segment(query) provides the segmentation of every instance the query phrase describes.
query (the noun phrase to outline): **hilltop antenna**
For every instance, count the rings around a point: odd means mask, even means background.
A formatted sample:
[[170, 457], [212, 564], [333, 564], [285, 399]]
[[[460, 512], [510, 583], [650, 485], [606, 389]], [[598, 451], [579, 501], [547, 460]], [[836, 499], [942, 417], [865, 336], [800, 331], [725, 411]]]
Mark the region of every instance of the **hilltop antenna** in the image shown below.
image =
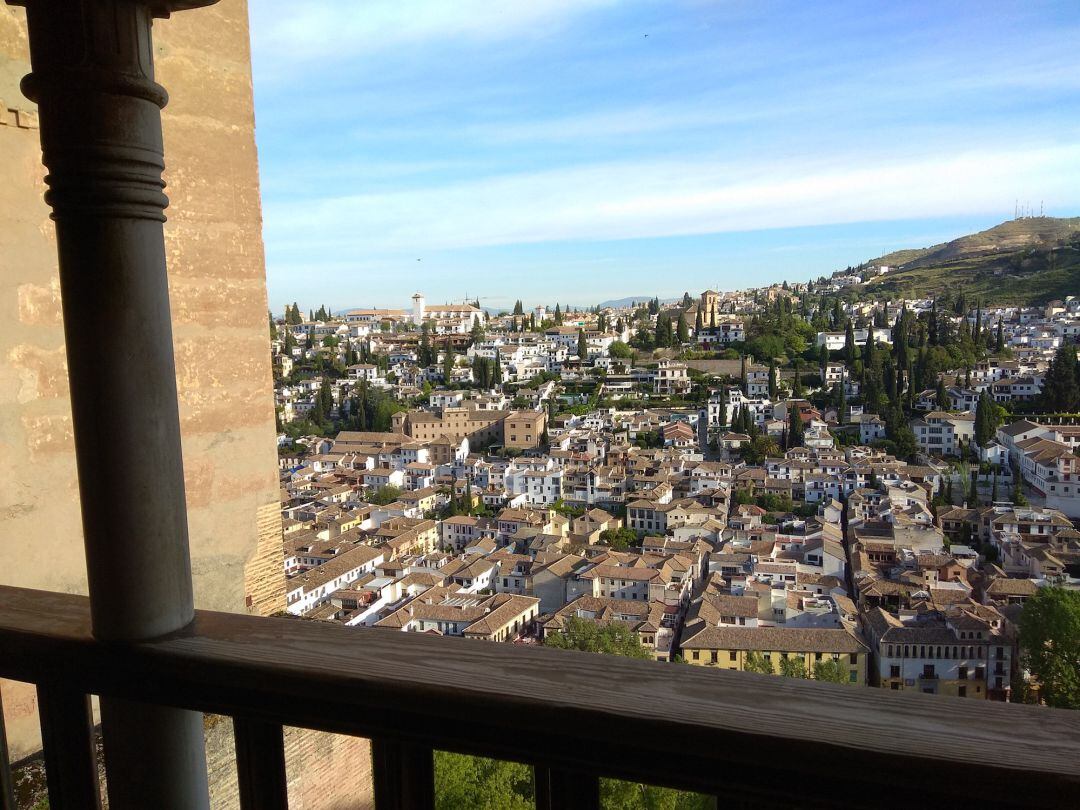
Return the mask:
[[1044, 211], [1044, 201], [1040, 200], [1040, 218], [1044, 217], [1045, 216]]
[[1014, 202], [1014, 220], [1019, 218], [1019, 212], [1018, 197]]

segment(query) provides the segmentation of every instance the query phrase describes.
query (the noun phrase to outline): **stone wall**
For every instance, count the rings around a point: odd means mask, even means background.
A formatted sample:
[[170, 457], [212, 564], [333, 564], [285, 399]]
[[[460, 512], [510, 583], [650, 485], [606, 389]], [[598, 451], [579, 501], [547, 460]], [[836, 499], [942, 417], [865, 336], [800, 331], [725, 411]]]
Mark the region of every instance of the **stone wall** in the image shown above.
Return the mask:
[[[171, 96], [163, 116], [167, 191], [171, 201], [165, 228], [196, 603], [201, 608], [269, 614], [284, 608], [284, 585], [265, 277], [246, 0], [225, 0], [208, 9], [179, 13], [155, 24], [156, 76]], [[70, 592], [85, 592], [86, 586], [53, 229], [46, 204], [35, 109], [19, 92], [18, 82], [29, 70], [23, 9], [0, 4], [0, 463], [6, 474], [0, 493], [0, 583]], [[301, 808], [366, 807], [370, 797], [370, 762], [366, 741], [291, 730], [288, 734], [290, 790]], [[35, 695], [27, 685], [3, 682], [3, 695], [13, 759], [31, 753], [38, 744]], [[230, 728], [226, 722], [209, 732], [210, 768], [215, 777], [215, 807], [236, 807]]]

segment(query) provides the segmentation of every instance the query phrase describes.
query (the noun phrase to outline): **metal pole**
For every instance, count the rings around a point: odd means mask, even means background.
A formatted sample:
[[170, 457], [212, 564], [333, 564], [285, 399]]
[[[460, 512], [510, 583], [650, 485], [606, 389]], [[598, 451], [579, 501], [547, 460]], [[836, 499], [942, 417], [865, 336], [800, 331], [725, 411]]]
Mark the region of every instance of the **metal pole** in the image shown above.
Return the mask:
[[[8, 0], [27, 9], [32, 71], [23, 81], [24, 94], [38, 103], [43, 160], [48, 170], [46, 195], [56, 227], [75, 443], [94, 636], [115, 643], [146, 640], [183, 628], [194, 616], [179, 422], [163, 232], [163, 152], [160, 112], [168, 96], [153, 80], [152, 18], [216, 0]], [[209, 808], [202, 714], [102, 698], [101, 708], [110, 804], [116, 810], [155, 808]]]

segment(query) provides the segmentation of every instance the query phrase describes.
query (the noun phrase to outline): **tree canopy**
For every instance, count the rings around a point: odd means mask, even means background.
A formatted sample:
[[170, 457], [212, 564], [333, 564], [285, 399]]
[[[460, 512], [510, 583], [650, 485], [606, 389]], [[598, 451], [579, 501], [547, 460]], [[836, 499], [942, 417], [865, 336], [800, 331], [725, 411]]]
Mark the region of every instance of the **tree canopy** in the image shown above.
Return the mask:
[[571, 616], [562, 632], [552, 633], [545, 638], [545, 645], [561, 649], [569, 649], [608, 654], [648, 660], [653, 658], [652, 654], [642, 646], [637, 636], [624, 624], [616, 622], [604, 625]]
[[1034, 596], [1025, 602], [1020, 619], [1020, 641], [1023, 666], [1030, 672], [1038, 685], [1041, 698], [1050, 706], [1080, 710], [1080, 593], [1057, 587], [1046, 587], [1038, 590]]

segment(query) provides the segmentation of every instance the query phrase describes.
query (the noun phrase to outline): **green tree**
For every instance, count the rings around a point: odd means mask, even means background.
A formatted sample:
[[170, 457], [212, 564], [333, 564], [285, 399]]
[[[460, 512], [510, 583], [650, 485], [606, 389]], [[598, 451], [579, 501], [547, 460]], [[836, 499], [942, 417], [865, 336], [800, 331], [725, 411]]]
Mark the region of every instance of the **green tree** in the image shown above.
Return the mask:
[[717, 807], [716, 800], [712, 797], [673, 789], [605, 778], [600, 780], [600, 806], [605, 810], [713, 810]]
[[447, 386], [451, 385], [453, 372], [455, 365], [455, 361], [452, 344], [448, 338], [445, 345], [442, 368], [443, 379]]
[[689, 330], [686, 321], [685, 312], [679, 316], [677, 331], [677, 341], [681, 344], [686, 344], [690, 341]]
[[401, 493], [400, 487], [389, 485], [378, 487], [368, 498], [369, 504], [382, 505], [386, 505], [394, 502], [400, 497]]
[[577, 344], [577, 350], [579, 358], [584, 362], [588, 357], [588, 345], [586, 335], [584, 329], [579, 329]]
[[1037, 682], [1042, 700], [1048, 705], [1061, 708], [1080, 709], [1080, 592], [1054, 587], [1045, 587], [1037, 590], [1035, 595], [1026, 601], [1020, 619], [1020, 638], [1022, 663]]
[[459, 810], [464, 807], [479, 810], [531, 810], [534, 806], [534, 786], [532, 770], [528, 765], [437, 750], [434, 757], [435, 781], [435, 807], [439, 810]]
[[804, 657], [800, 656], [782, 656], [779, 663], [780, 667], [780, 673], [782, 676], [796, 678], [807, 678], [806, 662]]
[[421, 368], [425, 368], [433, 364], [434, 358], [431, 344], [430, 329], [430, 325], [428, 321], [424, 321], [421, 325], [421, 333], [418, 351], [417, 360], [418, 364]]
[[1064, 345], [1057, 350], [1046, 373], [1040, 398], [1043, 409], [1049, 412], [1070, 413], [1080, 410], [1080, 379], [1078, 379], [1078, 365], [1075, 345]]
[[571, 616], [561, 632], [555, 632], [546, 636], [544, 644], [551, 647], [601, 653], [646, 660], [652, 660], [653, 656], [640, 642], [637, 635], [631, 631], [627, 625], [615, 621], [605, 625]]
[[797, 447], [803, 444], [805, 432], [802, 419], [799, 413], [799, 409], [793, 403], [789, 403], [788, 448]]
[[624, 342], [616, 340], [611, 343], [608, 350], [609, 354], [612, 358], [625, 359], [631, 358], [633, 354], [632, 348]]
[[848, 668], [841, 664], [840, 661], [829, 658], [822, 658], [824, 659], [814, 664], [814, 679], [820, 681], [842, 684], [847, 684], [851, 683]]
[[775, 674], [771, 662], [766, 660], [761, 652], [753, 651], [746, 655], [744, 662], [743, 671], [770, 675]]
[[658, 315], [656, 322], [654, 343], [657, 348], [666, 348], [671, 346], [672, 342], [672, 327], [670, 315], [665, 312]]
[[976, 408], [974, 430], [974, 436], [976, 443], [984, 449], [993, 438], [1000, 423], [998, 407], [991, 398], [987, 388], [981, 392]]
[[845, 361], [849, 366], [853, 364], [857, 356], [857, 347], [855, 343], [853, 324], [849, 318], [845, 327], [845, 344], [844, 351]]
[[618, 529], [607, 529], [601, 532], [599, 536], [600, 540], [610, 546], [613, 550], [624, 551], [629, 548], [638, 545], [638, 541], [637, 534], [631, 529], [623, 527]]
[[951, 407], [951, 401], [944, 383], [943, 379], [939, 377], [937, 384], [936, 395], [936, 405], [939, 410], [949, 410]]

